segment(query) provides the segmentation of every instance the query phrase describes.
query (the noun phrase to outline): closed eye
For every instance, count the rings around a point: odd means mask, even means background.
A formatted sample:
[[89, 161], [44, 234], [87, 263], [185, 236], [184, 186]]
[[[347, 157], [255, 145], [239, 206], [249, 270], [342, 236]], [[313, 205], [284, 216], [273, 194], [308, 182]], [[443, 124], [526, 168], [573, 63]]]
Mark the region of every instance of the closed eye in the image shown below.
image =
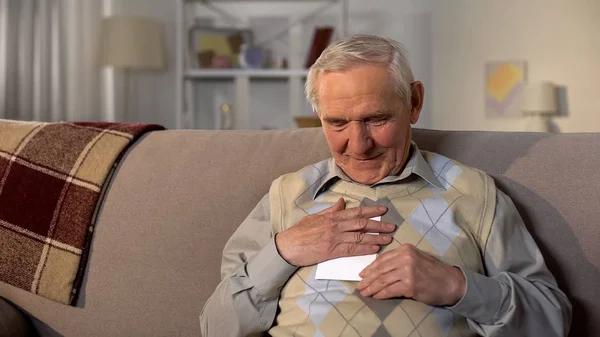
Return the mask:
[[381, 117], [379, 118], [370, 118], [365, 121], [367, 125], [381, 126], [387, 123], [389, 119], [390, 118], [385, 117]]
[[334, 128], [341, 128], [345, 126], [348, 122], [348, 121], [341, 119], [326, 119], [325, 121], [327, 125], [328, 125]]

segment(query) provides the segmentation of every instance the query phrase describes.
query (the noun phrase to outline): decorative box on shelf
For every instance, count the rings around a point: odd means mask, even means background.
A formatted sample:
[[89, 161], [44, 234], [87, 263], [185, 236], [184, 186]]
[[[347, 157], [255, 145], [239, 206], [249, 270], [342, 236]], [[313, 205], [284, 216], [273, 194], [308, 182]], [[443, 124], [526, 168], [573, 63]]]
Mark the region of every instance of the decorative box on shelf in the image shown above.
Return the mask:
[[294, 118], [295, 122], [298, 128], [322, 127], [321, 120], [317, 117], [319, 116], [297, 116], [295, 117]]

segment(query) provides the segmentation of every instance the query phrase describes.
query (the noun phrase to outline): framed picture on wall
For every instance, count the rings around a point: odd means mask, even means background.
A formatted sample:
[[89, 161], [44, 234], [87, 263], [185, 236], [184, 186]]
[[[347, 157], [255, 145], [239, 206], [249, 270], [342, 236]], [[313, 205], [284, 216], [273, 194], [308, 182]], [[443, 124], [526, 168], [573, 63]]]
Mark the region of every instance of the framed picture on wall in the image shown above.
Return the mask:
[[485, 63], [485, 111], [486, 117], [518, 117], [522, 116], [521, 106], [524, 87], [527, 80], [527, 62], [522, 61], [491, 61]]

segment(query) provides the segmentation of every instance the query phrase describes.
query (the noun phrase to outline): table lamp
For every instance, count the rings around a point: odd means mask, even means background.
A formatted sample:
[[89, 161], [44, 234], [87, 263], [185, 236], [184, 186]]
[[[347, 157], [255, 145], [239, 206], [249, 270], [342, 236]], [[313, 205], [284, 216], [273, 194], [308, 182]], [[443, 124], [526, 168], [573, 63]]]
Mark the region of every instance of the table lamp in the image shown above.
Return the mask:
[[151, 18], [131, 16], [111, 16], [103, 19], [101, 33], [99, 53], [99, 61], [102, 66], [111, 67], [123, 70], [124, 76], [124, 107], [123, 111], [125, 120], [130, 119], [129, 104], [130, 71], [135, 70], [161, 70], [165, 65], [163, 34], [163, 26], [158, 21]]
[[556, 115], [558, 110], [558, 96], [557, 87], [552, 83], [548, 81], [541, 81], [539, 82], [529, 83], [524, 87], [522, 108], [523, 114], [527, 117], [526, 124], [526, 131], [535, 132], [551, 132], [551, 120], [552, 116]]

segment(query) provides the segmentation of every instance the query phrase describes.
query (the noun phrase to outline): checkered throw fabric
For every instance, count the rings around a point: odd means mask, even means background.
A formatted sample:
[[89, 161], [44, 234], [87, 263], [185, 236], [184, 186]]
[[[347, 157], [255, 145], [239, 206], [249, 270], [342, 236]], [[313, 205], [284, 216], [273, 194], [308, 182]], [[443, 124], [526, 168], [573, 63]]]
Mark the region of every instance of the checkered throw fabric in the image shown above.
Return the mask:
[[85, 268], [87, 253], [93, 230], [93, 218], [106, 181], [124, 150], [146, 131], [165, 129], [160, 125], [125, 123], [81, 122], [75, 123], [46, 123], [0, 120], [0, 280], [9, 284], [64, 304], [74, 305]]
[[[349, 208], [364, 205], [386, 205], [388, 210], [381, 220], [399, 225], [392, 242], [382, 252], [397, 248], [402, 244], [409, 243], [444, 262], [482, 273], [483, 269], [480, 247], [484, 247], [491, 227], [495, 203], [495, 190], [493, 181], [484, 173], [456, 163], [445, 157], [435, 154], [423, 152], [424, 158], [440, 186], [435, 186], [423, 179], [413, 177], [400, 184], [386, 184], [375, 187], [356, 184], [341, 180], [337, 181], [313, 199], [317, 188], [331, 169], [332, 161], [325, 161], [280, 178], [273, 183], [270, 193], [272, 232], [279, 232], [288, 228], [304, 216], [326, 209], [343, 196]], [[427, 337], [456, 336], [474, 336], [465, 319], [442, 307], [434, 307], [409, 299], [378, 300], [371, 297], [364, 297], [356, 290], [357, 282], [315, 279], [316, 267], [311, 266], [299, 269], [284, 286], [279, 302], [279, 310], [275, 324], [269, 331], [270, 336], [358, 337], [419, 336]]]

